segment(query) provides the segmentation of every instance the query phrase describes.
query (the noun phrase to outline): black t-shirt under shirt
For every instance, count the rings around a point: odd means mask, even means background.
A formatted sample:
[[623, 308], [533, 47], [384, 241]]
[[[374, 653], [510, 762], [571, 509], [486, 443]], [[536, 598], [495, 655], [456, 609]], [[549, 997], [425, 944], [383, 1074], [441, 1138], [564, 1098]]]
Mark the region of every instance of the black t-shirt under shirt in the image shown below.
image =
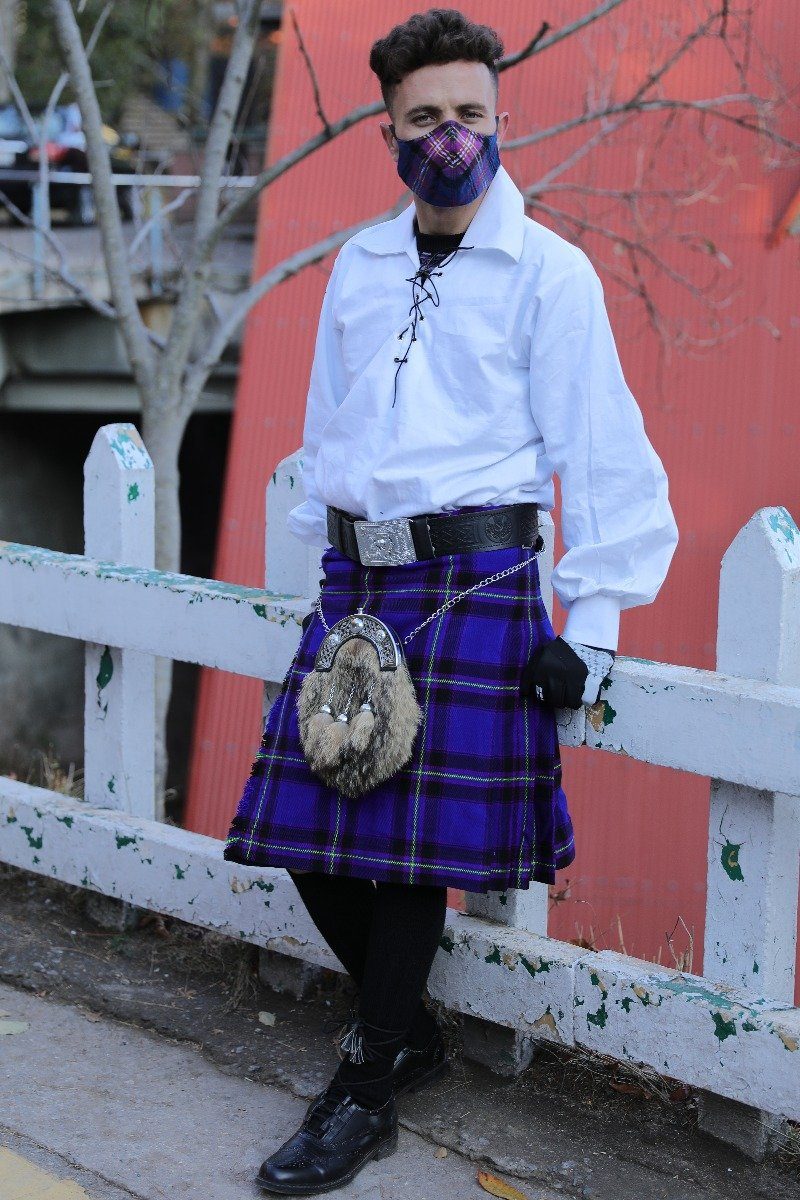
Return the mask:
[[464, 233], [454, 234], [438, 234], [424, 233], [419, 230], [416, 215], [413, 220], [413, 227], [421, 266], [427, 266], [433, 258], [443, 258], [457, 248], [465, 235]]

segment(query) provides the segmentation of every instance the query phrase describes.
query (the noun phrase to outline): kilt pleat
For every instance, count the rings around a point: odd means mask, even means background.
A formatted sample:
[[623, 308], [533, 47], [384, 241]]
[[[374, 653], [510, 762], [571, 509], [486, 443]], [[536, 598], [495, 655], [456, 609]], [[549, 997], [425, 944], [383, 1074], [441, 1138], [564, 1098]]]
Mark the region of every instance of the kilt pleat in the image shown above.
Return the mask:
[[[556, 870], [574, 861], [573, 828], [564, 795], [555, 711], [519, 693], [521, 671], [538, 644], [555, 636], [541, 594], [536, 556], [519, 570], [468, 595], [428, 623], [403, 649], [422, 713], [410, 762], [386, 781], [358, 797], [349, 798], [313, 775], [301, 750], [297, 718], [298, 693], [326, 631], [317, 613], [307, 626], [281, 688], [265, 720], [261, 740], [226, 840], [224, 858], [249, 865], [291, 868], [398, 882], [438, 884], [475, 892], [528, 888], [530, 881], [553, 883]], [[530, 548], [519, 547], [453, 554], [397, 566], [362, 566], [330, 546], [322, 556], [321, 606], [329, 626], [362, 606], [405, 636], [455, 593], [534, 554]]]

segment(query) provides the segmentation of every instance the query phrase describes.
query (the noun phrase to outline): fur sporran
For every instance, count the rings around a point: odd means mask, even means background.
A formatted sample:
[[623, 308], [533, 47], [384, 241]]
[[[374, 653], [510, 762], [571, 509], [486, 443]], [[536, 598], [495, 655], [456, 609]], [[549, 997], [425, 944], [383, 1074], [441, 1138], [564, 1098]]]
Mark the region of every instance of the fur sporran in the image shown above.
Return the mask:
[[307, 674], [301, 686], [297, 702], [299, 735], [303, 751], [312, 771], [327, 783], [351, 798], [362, 794], [386, 780], [409, 761], [422, 715], [400, 641], [390, 626], [362, 610], [341, 620], [328, 631], [317, 652], [314, 668]]

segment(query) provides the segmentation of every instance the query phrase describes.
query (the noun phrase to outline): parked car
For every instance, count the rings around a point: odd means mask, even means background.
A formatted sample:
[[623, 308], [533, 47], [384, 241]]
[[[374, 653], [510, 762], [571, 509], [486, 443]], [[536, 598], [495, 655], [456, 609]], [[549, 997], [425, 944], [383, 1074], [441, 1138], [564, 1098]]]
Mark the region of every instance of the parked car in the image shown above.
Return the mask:
[[12, 104], [0, 106], [0, 192], [26, 215], [30, 213], [31, 199], [30, 184], [7, 177], [10, 171], [28, 170], [29, 133], [18, 109]]
[[[81, 184], [60, 180], [58, 176], [68, 172], [85, 173], [89, 171], [86, 143], [79, 107], [75, 103], [56, 107], [50, 117], [45, 133], [44, 147], [49, 167], [49, 200], [51, 209], [65, 209], [71, 222], [84, 227], [96, 222], [96, 210], [93, 190], [90, 183]], [[14, 105], [0, 109], [0, 189], [26, 216], [32, 213], [32, 182], [14, 182], [3, 178], [3, 168], [38, 172], [41, 149], [41, 135], [34, 141]], [[103, 135], [115, 174], [135, 174], [135, 155], [140, 141], [135, 134], [121, 134], [110, 126], [103, 125]], [[123, 219], [131, 220], [138, 215], [140, 207], [139, 189], [132, 185], [117, 188], [117, 195]], [[43, 113], [35, 117], [40, 132]]]
[[[74, 104], [55, 107], [45, 146], [50, 168], [50, 208], [66, 209], [73, 223], [80, 225], [93, 225], [96, 220], [94, 194], [90, 184], [79, 184], [58, 181], [59, 173], [89, 171], [85, 135], [78, 106]], [[136, 134], [121, 134], [110, 126], [103, 125], [103, 137], [109, 151], [112, 168], [115, 174], [135, 174], [135, 151], [140, 143]], [[132, 220], [138, 211], [139, 191], [132, 187], [117, 187], [117, 195], [123, 219]], [[28, 152], [31, 166], [38, 167], [40, 147], [35, 144], [30, 146]]]

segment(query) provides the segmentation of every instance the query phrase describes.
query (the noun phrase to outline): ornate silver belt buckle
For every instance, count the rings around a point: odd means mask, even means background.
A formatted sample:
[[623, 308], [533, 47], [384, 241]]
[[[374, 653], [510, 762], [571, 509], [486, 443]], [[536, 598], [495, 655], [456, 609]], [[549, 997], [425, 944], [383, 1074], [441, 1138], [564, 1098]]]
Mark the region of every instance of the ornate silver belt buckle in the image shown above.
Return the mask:
[[417, 556], [412, 537], [409, 518], [396, 518], [383, 521], [355, 520], [354, 527], [361, 563], [365, 565], [399, 565], [416, 561]]

